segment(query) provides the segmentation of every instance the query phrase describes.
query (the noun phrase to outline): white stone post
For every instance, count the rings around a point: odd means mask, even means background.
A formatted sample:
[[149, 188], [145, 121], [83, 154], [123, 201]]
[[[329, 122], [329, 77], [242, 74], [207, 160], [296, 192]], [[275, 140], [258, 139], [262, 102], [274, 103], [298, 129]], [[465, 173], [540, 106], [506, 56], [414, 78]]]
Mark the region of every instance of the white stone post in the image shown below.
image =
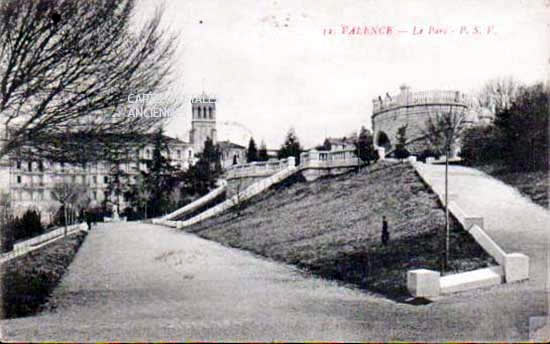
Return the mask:
[[411, 295], [415, 297], [434, 297], [439, 296], [440, 292], [440, 272], [424, 269], [418, 269], [416, 270], [411, 270], [407, 272], [407, 288]]
[[379, 158], [379, 160], [384, 160], [385, 158], [385, 148], [383, 147], [379, 147], [377, 148], [376, 148], [378, 152]]
[[294, 167], [296, 165], [295, 161], [295, 157], [291, 157], [293, 156], [287, 158], [289, 168], [290, 167]]

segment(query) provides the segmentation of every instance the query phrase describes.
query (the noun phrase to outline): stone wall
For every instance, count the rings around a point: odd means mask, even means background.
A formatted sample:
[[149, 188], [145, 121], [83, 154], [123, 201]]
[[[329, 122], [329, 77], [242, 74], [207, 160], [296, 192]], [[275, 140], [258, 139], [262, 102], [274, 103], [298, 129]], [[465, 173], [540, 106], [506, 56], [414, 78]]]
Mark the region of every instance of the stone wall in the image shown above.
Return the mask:
[[425, 128], [426, 122], [430, 116], [434, 116], [439, 113], [452, 112], [466, 113], [467, 107], [465, 95], [457, 91], [441, 91], [411, 92], [406, 88], [399, 94], [382, 100], [378, 99], [373, 100], [373, 107], [372, 124], [374, 136], [374, 141], [376, 146], [382, 146], [381, 139], [384, 133], [389, 139], [390, 145], [386, 146], [386, 153], [394, 149], [397, 142], [397, 132], [399, 128], [406, 125], [407, 129], [406, 133], [407, 141], [413, 141], [409, 147], [410, 152], [417, 153], [427, 148], [424, 142], [415, 140], [422, 136], [422, 130]]

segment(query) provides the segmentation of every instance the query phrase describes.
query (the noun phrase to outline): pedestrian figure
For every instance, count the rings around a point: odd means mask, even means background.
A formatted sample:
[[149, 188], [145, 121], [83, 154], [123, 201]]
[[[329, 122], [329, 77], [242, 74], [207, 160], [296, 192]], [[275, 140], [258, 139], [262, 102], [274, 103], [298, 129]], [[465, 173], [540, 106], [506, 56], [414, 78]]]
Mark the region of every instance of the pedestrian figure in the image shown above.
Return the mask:
[[382, 229], [382, 243], [385, 247], [388, 244], [389, 238], [388, 224], [386, 218], [386, 216], [383, 216]]
[[92, 215], [90, 210], [88, 209], [86, 212], [85, 216], [86, 218], [86, 222], [88, 226], [88, 230], [91, 230], [92, 226]]

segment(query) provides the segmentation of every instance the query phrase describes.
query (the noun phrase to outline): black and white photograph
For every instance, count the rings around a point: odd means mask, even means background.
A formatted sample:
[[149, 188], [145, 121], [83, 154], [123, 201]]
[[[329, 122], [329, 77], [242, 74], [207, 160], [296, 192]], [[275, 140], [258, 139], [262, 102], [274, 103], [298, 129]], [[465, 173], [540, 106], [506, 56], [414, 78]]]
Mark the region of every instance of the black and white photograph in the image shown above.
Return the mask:
[[549, 202], [550, 36], [550, 0], [0, 0], [0, 341], [5, 342], [548, 342], [550, 338], [550, 206]]

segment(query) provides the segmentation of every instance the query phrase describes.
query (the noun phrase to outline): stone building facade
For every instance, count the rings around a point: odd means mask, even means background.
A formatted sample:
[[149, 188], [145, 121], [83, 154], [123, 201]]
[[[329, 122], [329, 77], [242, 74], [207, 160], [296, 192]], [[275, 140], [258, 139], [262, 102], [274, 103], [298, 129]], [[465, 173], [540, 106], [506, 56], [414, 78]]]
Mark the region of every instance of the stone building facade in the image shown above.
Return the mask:
[[[30, 208], [40, 210], [44, 222], [48, 222], [56, 204], [51, 195], [51, 191], [56, 183], [63, 182], [83, 185], [89, 197], [93, 204], [100, 205], [107, 197], [113, 202], [113, 197], [107, 194], [107, 188], [113, 165], [106, 162], [101, 162], [89, 164], [85, 167], [39, 160], [31, 161], [24, 161], [19, 159], [13, 154], [0, 159], [0, 193], [9, 193], [12, 207], [15, 216], [19, 216]], [[210, 138], [216, 145], [217, 141], [216, 118], [216, 98], [204, 94], [191, 100], [192, 112], [191, 130], [189, 134], [189, 142], [166, 136], [169, 152], [163, 152], [164, 156], [170, 159], [171, 163], [179, 169], [186, 170], [198, 160], [197, 154], [203, 151], [205, 139]], [[135, 184], [140, 171], [146, 170], [146, 164], [142, 161], [152, 159], [153, 145], [148, 143], [141, 148], [129, 152], [125, 161], [120, 163], [120, 170], [129, 175], [123, 183]], [[224, 168], [232, 165], [235, 157], [239, 163], [246, 161], [246, 148], [228, 141], [222, 141], [219, 146], [222, 154], [222, 164]], [[123, 197], [117, 200], [120, 209], [123, 210], [127, 204]], [[7, 132], [1, 131], [0, 136], [0, 146]], [[145, 139], [144, 133], [144, 142], [153, 142]]]
[[[5, 191], [9, 192], [13, 210], [15, 216], [21, 216], [27, 209], [32, 208], [40, 211], [44, 222], [48, 222], [52, 213], [56, 211], [59, 206], [52, 196], [51, 192], [55, 184], [60, 183], [78, 184], [84, 186], [92, 205], [99, 205], [107, 198], [114, 202], [113, 196], [107, 194], [107, 187], [114, 167], [112, 163], [104, 162], [91, 163], [84, 166], [38, 160], [34, 161], [21, 161], [15, 156], [3, 159], [0, 174], [8, 181], [3, 186]], [[145, 160], [152, 160], [153, 144], [146, 144], [142, 148], [130, 151], [124, 161], [119, 163], [119, 169], [128, 175], [122, 182], [129, 185], [136, 184], [139, 173], [147, 169]], [[183, 170], [187, 169], [195, 160], [192, 146], [188, 143], [171, 137], [166, 137], [168, 144], [169, 152], [163, 152], [164, 156], [170, 159], [172, 165], [177, 168]], [[122, 195], [117, 201], [122, 211], [127, 205], [126, 201]]]
[[[374, 137], [374, 143], [376, 147], [383, 147], [386, 153], [394, 149], [397, 142], [397, 132], [400, 127], [407, 125], [406, 135], [409, 142], [422, 136], [422, 131], [429, 117], [441, 113], [449, 112], [462, 113], [467, 117], [469, 101], [464, 93], [457, 91], [439, 90], [412, 92], [408, 86], [404, 85], [400, 87], [400, 93], [392, 96], [386, 93], [385, 97], [380, 97], [373, 99], [372, 125]], [[412, 142], [408, 148], [411, 153], [417, 153], [427, 148], [424, 142], [420, 141]]]

